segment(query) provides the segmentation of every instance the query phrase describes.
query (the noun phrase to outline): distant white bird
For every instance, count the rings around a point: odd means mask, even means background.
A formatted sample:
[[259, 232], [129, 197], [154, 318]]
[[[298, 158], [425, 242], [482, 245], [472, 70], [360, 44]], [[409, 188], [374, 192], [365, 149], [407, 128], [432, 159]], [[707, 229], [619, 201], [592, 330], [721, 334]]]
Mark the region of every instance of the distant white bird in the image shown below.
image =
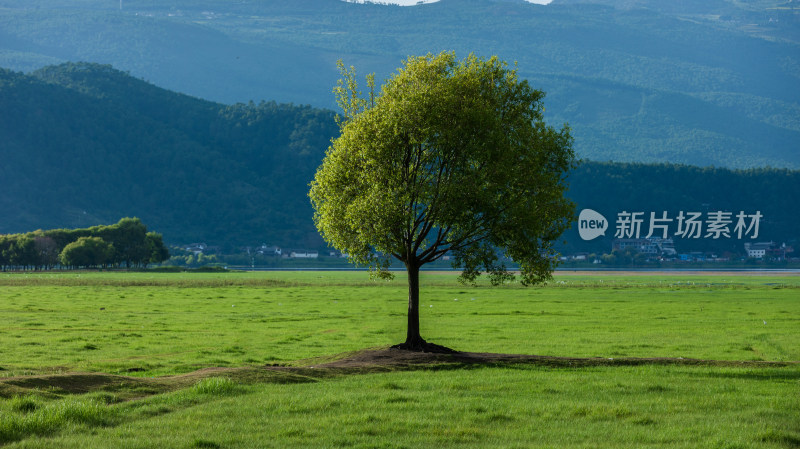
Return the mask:
[[765, 325], [768, 323], [764, 320], [762, 320], [764, 325]]

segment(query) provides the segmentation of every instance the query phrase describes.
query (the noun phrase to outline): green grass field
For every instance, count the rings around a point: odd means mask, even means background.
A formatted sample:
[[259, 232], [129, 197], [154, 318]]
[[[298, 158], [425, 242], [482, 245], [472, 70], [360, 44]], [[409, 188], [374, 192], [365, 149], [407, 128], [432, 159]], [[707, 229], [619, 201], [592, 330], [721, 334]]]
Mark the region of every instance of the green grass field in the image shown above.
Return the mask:
[[[462, 351], [612, 359], [660, 357], [749, 362], [725, 363], [558, 366], [507, 364], [484, 366], [438, 365], [422, 369], [361, 370], [345, 375], [306, 368], [349, 352], [389, 346], [405, 339], [406, 280], [400, 275], [393, 281], [371, 281], [364, 272], [229, 273], [56, 273], [0, 274], [0, 444], [4, 447], [679, 447], [735, 448], [800, 446], [800, 365], [791, 362], [800, 360], [800, 276], [713, 274], [558, 274], [547, 286], [524, 288], [514, 283], [497, 288], [459, 285], [454, 273], [424, 273], [422, 280], [422, 334], [427, 340]], [[264, 364], [298, 367], [291, 373], [263, 370]]]

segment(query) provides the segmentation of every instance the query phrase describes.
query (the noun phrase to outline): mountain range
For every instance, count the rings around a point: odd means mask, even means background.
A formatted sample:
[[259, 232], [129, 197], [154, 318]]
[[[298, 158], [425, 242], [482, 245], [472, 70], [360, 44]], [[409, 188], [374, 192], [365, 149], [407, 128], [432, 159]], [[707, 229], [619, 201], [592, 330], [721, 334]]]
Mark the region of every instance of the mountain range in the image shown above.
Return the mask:
[[673, 163], [734, 168], [777, 167], [800, 169], [800, 5], [788, 0], [710, 0], [701, 2], [642, 0], [555, 0], [547, 6], [512, 0], [446, 0], [412, 7], [349, 3], [336, 0], [244, 0], [223, 2], [215, 0], [25, 0], [0, 0], [0, 67], [28, 74], [49, 65], [78, 60], [106, 64], [167, 89], [221, 104], [273, 101], [333, 110], [337, 59], [356, 67], [361, 74], [375, 73], [378, 81], [388, 78], [407, 56], [450, 50], [459, 54], [497, 55], [511, 64], [535, 87], [545, 91], [546, 120], [556, 125], [567, 122], [574, 132], [576, 152], [583, 158], [600, 161]]

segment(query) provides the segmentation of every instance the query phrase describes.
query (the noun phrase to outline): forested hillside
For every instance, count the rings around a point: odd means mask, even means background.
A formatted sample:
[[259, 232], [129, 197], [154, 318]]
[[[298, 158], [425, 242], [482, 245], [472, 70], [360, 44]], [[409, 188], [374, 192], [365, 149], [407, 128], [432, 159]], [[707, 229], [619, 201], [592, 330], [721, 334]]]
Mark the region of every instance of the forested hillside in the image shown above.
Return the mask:
[[[743, 170], [663, 164], [637, 164], [585, 162], [575, 169], [570, 177], [570, 196], [578, 206], [576, 214], [585, 207], [600, 212], [609, 220], [609, 228], [604, 237], [589, 241], [581, 241], [576, 225], [564, 234], [564, 251], [608, 252], [615, 235], [618, 214], [624, 212], [643, 212], [642, 238], [649, 232], [650, 212], [661, 218], [665, 211], [669, 220], [669, 237], [674, 239], [676, 247], [682, 251], [709, 251], [741, 253], [745, 242], [768, 241], [795, 243], [800, 236], [800, 209], [793, 206], [796, 197], [800, 194], [800, 171], [774, 168]], [[728, 230], [733, 231], [737, 221], [736, 215], [742, 212], [748, 215], [761, 213], [760, 226], [756, 241], [752, 232], [740, 238], [732, 231], [730, 237], [708, 238], [707, 228], [703, 228], [700, 239], [676, 237], [677, 217], [681, 211], [700, 213], [705, 226], [710, 214], [719, 211], [730, 214]], [[657, 231], [654, 237], [661, 237]]]
[[335, 61], [340, 58], [363, 73], [376, 72], [378, 81], [389, 76], [406, 56], [452, 49], [462, 56], [470, 52], [517, 62], [521, 75], [546, 92], [547, 119], [556, 124], [567, 122], [572, 126], [578, 155], [595, 160], [675, 163], [736, 168], [773, 166], [800, 169], [800, 5], [782, 0], [669, 2], [654, 0], [555, 0], [545, 7], [520, 1], [476, 0], [448, 0], [412, 7], [346, 3], [339, 0], [251, 1], [223, 2], [212, 0], [81, 0], [0, 0], [0, 67], [29, 72], [49, 64], [68, 61], [103, 62], [172, 90], [227, 104], [260, 100], [308, 104], [329, 109], [335, 105], [331, 90], [337, 78]]
[[336, 128], [331, 111], [275, 103], [220, 105], [163, 90], [103, 65], [68, 64], [39, 70], [30, 76], [4, 71], [0, 75], [0, 126], [3, 188], [0, 192], [0, 233], [64, 227], [81, 227], [114, 222], [123, 216], [137, 216], [163, 233], [168, 241], [189, 242], [203, 240], [230, 242], [269, 239], [272, 232], [278, 232], [281, 240], [317, 243], [318, 238], [309, 225], [310, 208], [305, 194], [314, 169], [318, 165]]
[[[168, 244], [200, 242], [230, 248], [265, 243], [288, 247], [316, 249], [323, 245], [314, 228], [307, 186], [337, 130], [333, 111], [275, 103], [223, 105], [164, 90], [107, 66], [92, 64], [68, 64], [45, 68], [30, 75], [0, 70], [0, 167], [0, 234], [28, 232], [38, 229], [77, 228], [116, 223], [120, 217], [136, 216], [163, 235]], [[723, 210], [735, 213], [761, 211], [763, 218], [759, 239], [785, 241], [799, 237], [800, 210], [792, 203], [800, 191], [800, 172], [783, 169], [735, 170], [661, 164], [657, 165], [584, 162], [571, 174], [569, 195], [580, 208], [596, 209], [613, 222], [610, 233], [592, 242], [580, 242], [574, 230], [565, 234], [568, 250], [608, 250], [616, 212], [625, 211], [662, 212]], [[741, 241], [727, 240], [724, 244], [741, 246]]]

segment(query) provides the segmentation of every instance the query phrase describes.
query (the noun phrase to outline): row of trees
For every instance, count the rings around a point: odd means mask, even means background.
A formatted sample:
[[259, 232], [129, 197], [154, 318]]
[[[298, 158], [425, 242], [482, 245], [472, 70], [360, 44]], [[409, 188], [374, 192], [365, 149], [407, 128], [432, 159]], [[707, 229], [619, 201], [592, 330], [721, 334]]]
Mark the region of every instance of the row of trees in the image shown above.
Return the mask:
[[74, 212], [90, 210], [97, 216], [125, 216], [133, 210], [146, 223], [158, 218], [160, 232], [185, 242], [214, 241], [217, 245], [234, 247], [263, 239], [264, 233], [276, 241], [322, 244], [311, 221], [312, 209], [306, 197], [308, 183], [337, 130], [333, 111], [270, 102], [223, 105], [160, 89], [103, 64], [68, 63], [25, 74], [0, 70], [0, 127], [3, 188], [0, 192], [0, 204], [4, 212], [0, 233], [59, 226], [49, 223], [68, 223], [70, 227], [87, 227], [96, 223], [94, 217]]
[[164, 244], [161, 234], [147, 231], [146, 226], [137, 218], [123, 218], [117, 224], [78, 229], [39, 230], [23, 234], [0, 235], [0, 267], [4, 271], [11, 269], [33, 270], [50, 269], [57, 267], [74, 268], [146, 267], [149, 263], [159, 263], [169, 258], [169, 252]]

